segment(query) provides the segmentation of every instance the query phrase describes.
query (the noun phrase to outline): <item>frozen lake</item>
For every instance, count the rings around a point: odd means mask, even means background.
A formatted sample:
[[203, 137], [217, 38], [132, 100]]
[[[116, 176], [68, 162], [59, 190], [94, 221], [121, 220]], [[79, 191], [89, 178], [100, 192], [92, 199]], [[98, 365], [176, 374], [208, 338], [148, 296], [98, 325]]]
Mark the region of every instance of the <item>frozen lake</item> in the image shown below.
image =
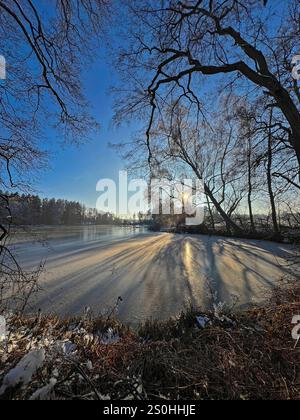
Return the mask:
[[286, 261], [293, 253], [293, 247], [262, 241], [236, 239], [195, 235], [178, 235], [163, 233], [151, 233], [143, 229], [124, 228], [104, 226], [64, 227], [33, 230], [34, 238], [26, 232], [16, 237], [14, 247], [20, 261], [28, 270], [40, 265], [41, 261], [45, 261], [45, 270], [40, 279], [42, 289], [32, 303], [32, 310], [41, 309], [46, 312], [53, 312], [63, 315], [81, 314], [88, 305], [96, 314], [113, 305], [120, 295], [124, 300], [119, 309], [119, 316], [124, 322], [137, 323], [148, 318], [165, 319], [176, 315], [189, 304], [205, 309], [211, 307], [212, 301], [208, 288], [217, 292], [219, 301], [230, 301], [232, 295], [238, 295], [240, 306], [263, 299], [265, 291], [283, 277], [288, 271], [288, 265]]

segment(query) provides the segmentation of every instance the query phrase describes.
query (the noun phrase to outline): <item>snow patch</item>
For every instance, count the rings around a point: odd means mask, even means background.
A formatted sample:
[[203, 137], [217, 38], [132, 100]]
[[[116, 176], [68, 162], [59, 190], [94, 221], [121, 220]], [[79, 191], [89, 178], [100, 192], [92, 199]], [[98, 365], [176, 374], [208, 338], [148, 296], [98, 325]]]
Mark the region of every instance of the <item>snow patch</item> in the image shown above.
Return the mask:
[[74, 354], [77, 352], [77, 348], [76, 345], [69, 341], [64, 341], [66, 342], [58, 342], [57, 345], [60, 349], [63, 354], [67, 356], [69, 356]]
[[6, 319], [2, 316], [0, 316], [0, 344], [1, 342], [6, 340], [7, 331], [6, 330]]
[[100, 335], [100, 343], [104, 345], [109, 345], [114, 344], [120, 341], [120, 338], [118, 334], [114, 332], [115, 331], [111, 328], [109, 328], [107, 332], [104, 334]]
[[205, 316], [198, 316], [197, 318], [196, 316], [197, 323], [200, 328], [204, 329], [209, 322], [210, 322], [210, 319]]
[[7, 389], [16, 387], [18, 385], [27, 385], [31, 380], [34, 374], [42, 367], [45, 360], [45, 349], [40, 349], [32, 351], [23, 358], [14, 369], [11, 370], [5, 377], [2, 385], [0, 389], [0, 395], [3, 395]]
[[54, 388], [57, 382], [57, 379], [53, 378], [50, 381], [50, 383], [44, 387], [36, 391], [30, 398], [31, 401], [42, 400], [42, 401], [49, 400], [51, 399], [51, 395]]

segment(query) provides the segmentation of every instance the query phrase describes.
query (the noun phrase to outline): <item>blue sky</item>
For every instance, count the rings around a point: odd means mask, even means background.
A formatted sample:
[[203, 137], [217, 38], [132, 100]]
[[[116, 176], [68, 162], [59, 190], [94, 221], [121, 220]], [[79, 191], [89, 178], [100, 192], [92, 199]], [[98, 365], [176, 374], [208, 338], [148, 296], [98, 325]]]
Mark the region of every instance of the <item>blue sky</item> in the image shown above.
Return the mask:
[[[118, 180], [118, 172], [124, 168], [124, 164], [116, 151], [109, 147], [108, 143], [118, 143], [124, 140], [128, 142], [132, 131], [129, 127], [115, 128], [112, 123], [113, 111], [113, 100], [109, 92], [109, 88], [116, 85], [117, 77], [111, 66], [107, 63], [103, 52], [100, 57], [83, 75], [84, 90], [87, 98], [91, 104], [93, 115], [101, 125], [101, 131], [94, 136], [90, 142], [80, 146], [68, 145], [63, 149], [53, 134], [48, 131], [48, 137], [46, 147], [50, 148], [52, 154], [50, 159], [51, 167], [40, 174], [36, 187], [37, 192], [43, 197], [53, 197], [79, 201], [91, 207], [95, 207], [99, 195], [96, 191], [96, 185], [99, 179], [106, 178]], [[282, 0], [274, 0], [272, 11], [275, 15], [271, 18], [276, 22], [276, 5], [280, 9], [283, 5]], [[211, 88], [211, 80], [206, 83]]]
[[53, 197], [79, 201], [91, 207], [95, 207], [99, 193], [96, 192], [96, 184], [100, 178], [118, 179], [118, 171], [123, 169], [124, 165], [117, 152], [108, 146], [109, 143], [116, 143], [131, 136], [129, 127], [117, 129], [112, 124], [113, 110], [112, 98], [108, 91], [114, 83], [114, 75], [103, 57], [101, 58], [89, 68], [83, 76], [84, 89], [87, 98], [91, 105], [93, 115], [101, 125], [100, 131], [89, 142], [79, 146], [66, 145], [63, 149], [48, 131], [46, 146], [51, 150], [50, 163], [51, 167], [40, 174], [36, 187], [37, 192], [43, 197]]
[[[108, 92], [111, 86], [115, 84], [117, 75], [112, 70], [105, 58], [105, 48], [99, 53], [95, 62], [87, 67], [80, 75], [81, 80], [84, 86], [84, 93], [91, 106], [92, 114], [101, 126], [100, 131], [92, 137], [90, 141], [77, 146], [70, 144], [62, 147], [57, 138], [57, 133], [46, 132], [47, 137], [46, 148], [50, 149], [50, 168], [41, 173], [36, 188], [40, 196], [50, 198], [52, 197], [78, 201], [94, 208], [99, 195], [96, 191], [96, 185], [99, 179], [104, 178], [117, 179], [119, 170], [124, 166], [116, 151], [109, 147], [108, 143], [117, 143], [131, 134], [126, 128], [117, 130], [112, 124], [113, 110], [113, 101]], [[45, 7], [45, 13], [49, 14], [50, 9], [46, 2], [41, 8]]]

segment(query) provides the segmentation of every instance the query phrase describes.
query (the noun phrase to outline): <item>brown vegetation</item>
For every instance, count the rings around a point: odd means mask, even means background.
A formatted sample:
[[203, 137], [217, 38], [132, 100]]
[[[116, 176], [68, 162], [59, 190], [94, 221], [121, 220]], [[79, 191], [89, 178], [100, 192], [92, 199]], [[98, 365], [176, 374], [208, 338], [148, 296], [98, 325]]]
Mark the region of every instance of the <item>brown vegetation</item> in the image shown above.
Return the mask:
[[[293, 317], [300, 313], [300, 286], [298, 281], [275, 290], [267, 304], [250, 310], [242, 314], [225, 314], [221, 317], [211, 313], [206, 315], [212, 320], [204, 329], [197, 327], [196, 314], [191, 311], [181, 315], [178, 319], [163, 323], [148, 322], [137, 331], [133, 331], [115, 321], [89, 319], [61, 321], [53, 317], [24, 318], [14, 317], [10, 322], [10, 335], [6, 347], [2, 351], [0, 374], [1, 382], [6, 374], [31, 348], [45, 347], [46, 357], [44, 365], [26, 388], [11, 389], [4, 394], [5, 399], [28, 399], [39, 389], [55, 379], [55, 385], [45, 398], [54, 399], [126, 399], [145, 400], [149, 399], [164, 400], [184, 399], [193, 400], [214, 399], [247, 400], [300, 399], [300, 351], [291, 335]], [[107, 341], [103, 338], [111, 326], [115, 338]], [[68, 343], [70, 350], [60, 351], [62, 343]]]

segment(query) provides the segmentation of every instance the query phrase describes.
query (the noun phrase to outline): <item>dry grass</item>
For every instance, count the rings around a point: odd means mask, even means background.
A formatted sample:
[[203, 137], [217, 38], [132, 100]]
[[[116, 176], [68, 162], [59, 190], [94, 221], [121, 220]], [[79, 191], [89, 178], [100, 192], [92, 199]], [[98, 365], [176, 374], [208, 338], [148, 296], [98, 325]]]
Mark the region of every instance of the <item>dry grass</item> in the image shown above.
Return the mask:
[[[300, 350], [291, 336], [293, 316], [300, 314], [300, 283], [295, 281], [275, 290], [269, 302], [262, 308], [256, 308], [242, 314], [230, 315], [231, 320], [222, 321], [207, 313], [212, 320], [211, 324], [202, 330], [196, 327], [196, 314], [191, 311], [174, 320], [164, 323], [147, 323], [135, 332], [113, 320], [71, 320], [63, 322], [53, 317], [28, 319], [13, 317], [10, 321], [11, 333], [6, 348], [2, 350], [2, 362], [0, 368], [0, 384], [5, 374], [32, 348], [41, 347], [46, 348], [46, 362], [28, 387], [8, 390], [3, 399], [28, 399], [37, 389], [48, 384], [53, 375], [58, 381], [47, 398], [58, 399], [134, 399], [138, 400], [153, 399], [163, 400], [176, 399], [200, 400], [205, 399], [231, 399], [300, 400]], [[76, 351], [71, 354], [65, 354], [56, 347], [62, 340], [76, 345]], [[110, 344], [103, 344], [102, 336], [111, 327], [119, 339]]]

